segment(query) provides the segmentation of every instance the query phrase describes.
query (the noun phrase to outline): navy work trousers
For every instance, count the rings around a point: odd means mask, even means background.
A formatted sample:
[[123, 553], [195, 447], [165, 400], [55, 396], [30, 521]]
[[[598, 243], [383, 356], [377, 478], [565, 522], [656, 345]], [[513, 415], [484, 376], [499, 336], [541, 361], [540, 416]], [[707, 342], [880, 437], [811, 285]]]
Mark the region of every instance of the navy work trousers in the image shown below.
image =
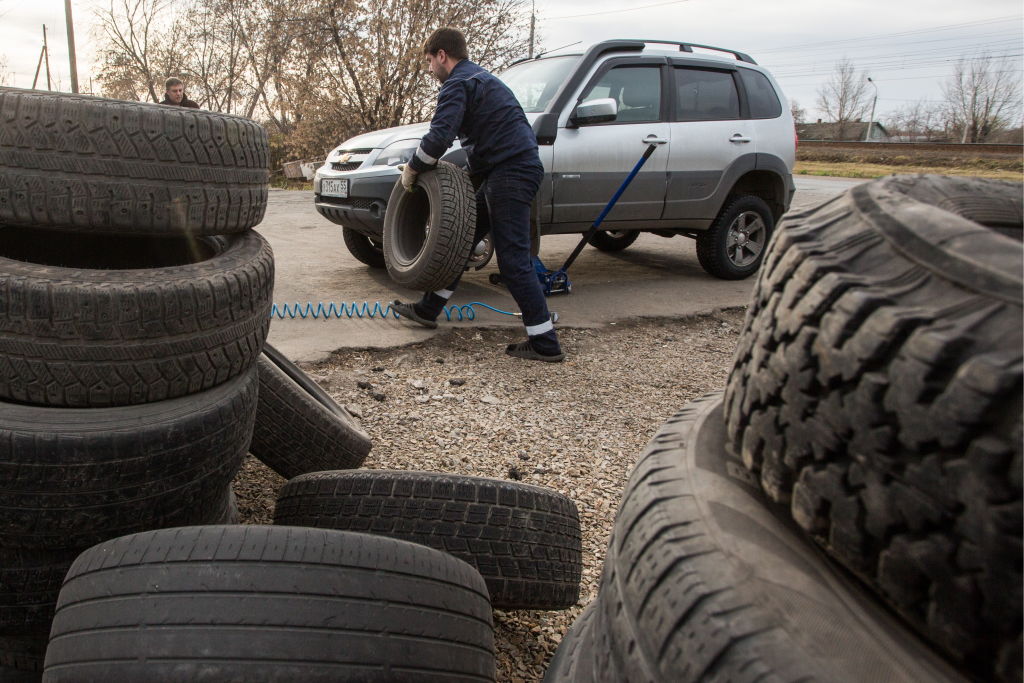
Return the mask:
[[[543, 179], [543, 166], [534, 154], [507, 160], [490, 169], [484, 177], [472, 176], [476, 188], [477, 222], [474, 244], [490, 232], [502, 280], [522, 312], [524, 325], [531, 344], [537, 352], [550, 355], [560, 353], [560, 345], [552, 324], [544, 295], [533, 265], [530, 230], [530, 207]], [[440, 292], [426, 292], [417, 306], [420, 314], [435, 320], [458, 285], [461, 276]]]

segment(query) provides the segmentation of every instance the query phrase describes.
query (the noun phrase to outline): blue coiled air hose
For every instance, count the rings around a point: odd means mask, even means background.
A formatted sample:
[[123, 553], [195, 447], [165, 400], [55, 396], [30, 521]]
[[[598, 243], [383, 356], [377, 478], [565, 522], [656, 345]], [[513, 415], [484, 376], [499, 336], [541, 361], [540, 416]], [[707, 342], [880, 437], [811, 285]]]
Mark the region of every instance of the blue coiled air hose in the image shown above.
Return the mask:
[[[270, 317], [280, 319], [321, 319], [328, 320], [333, 318], [386, 319], [389, 315], [396, 319], [400, 316], [392, 310], [391, 305], [378, 302], [364, 302], [317, 302], [272, 304]], [[447, 306], [442, 310], [448, 321], [455, 319], [459, 321], [476, 319], [474, 307], [479, 306], [500, 314], [521, 317], [521, 313], [510, 312], [499, 309], [482, 302], [471, 302], [466, 304]]]

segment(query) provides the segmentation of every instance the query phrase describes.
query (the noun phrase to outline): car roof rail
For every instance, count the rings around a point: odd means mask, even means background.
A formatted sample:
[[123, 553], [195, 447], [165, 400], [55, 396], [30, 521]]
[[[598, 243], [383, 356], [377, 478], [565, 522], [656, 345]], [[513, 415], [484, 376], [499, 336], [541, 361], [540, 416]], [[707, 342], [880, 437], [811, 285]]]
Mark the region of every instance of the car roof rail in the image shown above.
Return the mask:
[[756, 65], [756, 61], [748, 55], [742, 52], [725, 48], [701, 44], [685, 42], [665, 40], [645, 39], [636, 39], [629, 42], [648, 44], [661, 44], [678, 46], [679, 52], [685, 52], [692, 53], [694, 48], [704, 49], [732, 54], [737, 60]]

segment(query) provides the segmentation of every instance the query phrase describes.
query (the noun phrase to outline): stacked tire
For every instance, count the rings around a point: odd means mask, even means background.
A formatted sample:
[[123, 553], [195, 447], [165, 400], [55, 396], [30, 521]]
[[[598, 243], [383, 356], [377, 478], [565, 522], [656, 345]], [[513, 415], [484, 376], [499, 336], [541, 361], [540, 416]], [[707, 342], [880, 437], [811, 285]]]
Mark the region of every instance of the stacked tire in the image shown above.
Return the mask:
[[725, 393], [693, 402], [658, 431], [632, 473], [614, 525], [598, 595], [564, 638], [547, 674], [548, 681], [861, 680], [1022, 680], [1022, 415], [1024, 260], [1021, 186], [998, 181], [930, 176], [896, 176], [859, 186], [816, 209], [786, 217], [769, 246]]
[[0, 678], [18, 670], [39, 670], [61, 580], [79, 551], [110, 538], [156, 528], [225, 522], [233, 515], [230, 483], [248, 449], [257, 408], [258, 376], [256, 366], [268, 333], [274, 260], [267, 241], [250, 229], [262, 219], [267, 197], [267, 139], [262, 127], [247, 119], [196, 110], [0, 87], [0, 502]]

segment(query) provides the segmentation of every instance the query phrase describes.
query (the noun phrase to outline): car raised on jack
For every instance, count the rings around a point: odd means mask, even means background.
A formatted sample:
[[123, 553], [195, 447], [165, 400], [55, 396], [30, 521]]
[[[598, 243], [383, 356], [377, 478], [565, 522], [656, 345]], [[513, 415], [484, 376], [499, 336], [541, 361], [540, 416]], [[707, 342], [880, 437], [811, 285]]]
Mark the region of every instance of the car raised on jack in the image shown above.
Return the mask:
[[[789, 207], [795, 190], [792, 177], [796, 140], [792, 116], [779, 87], [770, 74], [746, 54], [723, 48], [671, 41], [611, 40], [595, 44], [582, 53], [545, 55], [517, 62], [498, 75], [517, 97], [535, 131], [545, 175], [533, 209], [535, 235], [585, 233], [649, 144], [659, 146], [590, 240], [599, 250], [620, 251], [634, 242], [642, 231], [665, 237], [685, 236], [696, 239], [699, 263], [711, 276], [739, 280], [756, 272], [776, 222]], [[314, 178], [315, 209], [342, 228], [345, 244], [357, 259], [373, 267], [384, 267], [382, 232], [388, 197], [401, 172], [396, 168], [411, 157], [430, 124], [422, 123], [371, 132], [351, 138], [332, 151]], [[456, 141], [444, 159], [465, 166], [466, 156]], [[478, 245], [473, 257], [485, 263], [487, 245]]]

